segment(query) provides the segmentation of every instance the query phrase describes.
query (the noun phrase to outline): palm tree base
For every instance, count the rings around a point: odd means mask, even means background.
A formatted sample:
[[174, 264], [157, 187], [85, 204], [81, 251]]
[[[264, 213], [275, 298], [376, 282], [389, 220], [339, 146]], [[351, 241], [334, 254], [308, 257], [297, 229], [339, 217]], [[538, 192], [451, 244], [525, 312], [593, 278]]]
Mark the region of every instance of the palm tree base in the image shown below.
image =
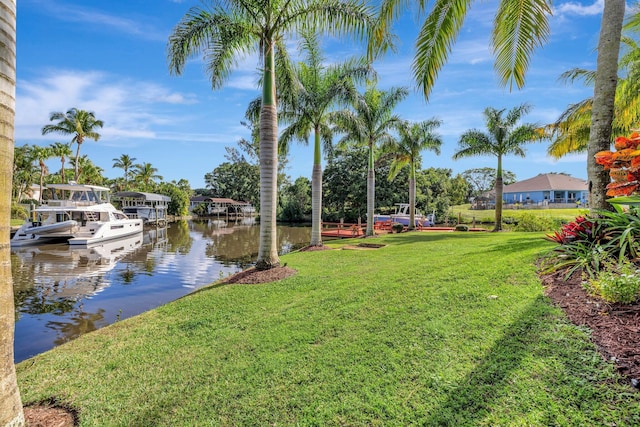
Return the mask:
[[271, 269], [280, 266], [280, 264], [279, 260], [275, 262], [271, 262], [266, 260], [261, 260], [257, 262], [255, 266], [256, 270], [262, 271]]

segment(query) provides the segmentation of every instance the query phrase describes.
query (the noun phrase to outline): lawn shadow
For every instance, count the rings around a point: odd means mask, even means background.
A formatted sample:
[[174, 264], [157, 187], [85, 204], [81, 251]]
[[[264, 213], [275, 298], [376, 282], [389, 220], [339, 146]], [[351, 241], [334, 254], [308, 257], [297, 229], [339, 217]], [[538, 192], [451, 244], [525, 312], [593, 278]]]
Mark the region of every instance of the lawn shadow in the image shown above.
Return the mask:
[[[544, 335], [551, 326], [543, 319], [551, 318], [553, 310], [544, 297], [537, 297], [504, 333], [503, 337], [496, 342], [474, 369], [463, 378], [458, 385], [454, 386], [424, 425], [435, 426], [455, 426], [484, 424], [482, 420], [491, 413], [494, 406], [500, 406], [502, 399], [509, 399], [508, 392], [513, 389], [512, 383], [512, 374], [520, 368], [524, 360], [534, 352], [540, 341], [545, 339]], [[550, 421], [553, 425], [553, 416], [549, 413]]]

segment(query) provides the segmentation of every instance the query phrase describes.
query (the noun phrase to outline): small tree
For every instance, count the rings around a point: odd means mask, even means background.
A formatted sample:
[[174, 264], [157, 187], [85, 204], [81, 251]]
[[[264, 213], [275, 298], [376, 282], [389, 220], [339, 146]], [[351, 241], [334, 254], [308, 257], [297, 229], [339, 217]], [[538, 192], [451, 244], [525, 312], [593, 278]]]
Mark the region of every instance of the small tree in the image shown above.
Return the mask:
[[416, 183], [416, 169], [419, 165], [420, 159], [420, 152], [424, 150], [429, 150], [434, 152], [439, 156], [442, 143], [440, 136], [434, 133], [433, 129], [441, 125], [441, 121], [434, 119], [429, 120], [417, 123], [402, 122], [398, 127], [399, 135], [399, 139], [386, 147], [385, 150], [392, 153], [393, 159], [389, 175], [389, 179], [393, 179], [405, 166], [409, 166], [409, 221], [408, 230], [415, 230]]
[[96, 128], [103, 128], [103, 122], [96, 119], [94, 113], [73, 108], [64, 113], [60, 112], [53, 112], [50, 116], [50, 121], [58, 121], [58, 123], [46, 125], [42, 128], [42, 135], [53, 133], [58, 133], [66, 135], [74, 135], [70, 143], [76, 143], [77, 147], [75, 159], [75, 180], [79, 179], [79, 167], [80, 147], [86, 138], [92, 139], [96, 141], [100, 138], [100, 134], [96, 132]]
[[523, 104], [508, 111], [504, 118], [505, 109], [499, 110], [489, 107], [485, 109], [484, 114], [488, 132], [484, 133], [478, 130], [469, 130], [461, 135], [458, 145], [458, 151], [453, 154], [453, 160], [466, 157], [485, 155], [491, 155], [497, 157], [497, 164], [495, 185], [496, 195], [495, 222], [494, 231], [500, 231], [502, 227], [503, 177], [502, 161], [505, 155], [511, 154], [525, 157], [525, 151], [521, 146], [539, 138], [536, 130], [540, 126], [533, 124], [517, 125], [522, 116], [530, 111], [531, 107], [527, 104]]

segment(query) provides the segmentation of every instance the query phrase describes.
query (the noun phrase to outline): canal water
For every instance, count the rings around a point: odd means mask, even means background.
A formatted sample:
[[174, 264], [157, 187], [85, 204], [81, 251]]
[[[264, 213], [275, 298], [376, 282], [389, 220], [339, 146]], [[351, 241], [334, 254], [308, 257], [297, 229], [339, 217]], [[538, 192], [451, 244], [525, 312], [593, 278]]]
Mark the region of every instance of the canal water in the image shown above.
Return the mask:
[[[15, 336], [15, 359], [16, 363], [119, 320], [144, 312], [176, 299], [201, 287], [251, 266], [257, 259], [259, 239], [259, 226], [251, 223], [227, 223], [222, 220], [175, 222], [163, 228], [146, 228], [142, 234], [89, 247], [76, 248], [65, 243], [11, 248], [11, 259], [16, 311]], [[310, 227], [277, 226], [279, 252], [283, 254], [307, 245], [310, 239]]]

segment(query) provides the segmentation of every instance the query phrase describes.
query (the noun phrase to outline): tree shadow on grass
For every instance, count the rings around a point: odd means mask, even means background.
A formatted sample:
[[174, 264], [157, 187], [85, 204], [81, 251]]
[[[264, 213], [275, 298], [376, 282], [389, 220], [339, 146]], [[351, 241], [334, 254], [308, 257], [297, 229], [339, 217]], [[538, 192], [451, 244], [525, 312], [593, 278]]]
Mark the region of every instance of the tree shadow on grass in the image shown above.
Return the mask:
[[[572, 397], [560, 396], [565, 393], [581, 393], [579, 378], [585, 367], [580, 354], [570, 353], [576, 351], [553, 343], [550, 337], [557, 321], [555, 310], [541, 295], [529, 305], [526, 309], [505, 332], [503, 337], [497, 341], [472, 371], [468, 373], [460, 383], [452, 388], [424, 425], [435, 426], [463, 426], [488, 424], [486, 418], [492, 414], [507, 423], [516, 422], [516, 418], [530, 411], [537, 411], [536, 420], [544, 425], [558, 425], [558, 417], [564, 417], [563, 412], [567, 407], [567, 402]], [[518, 385], [513, 383], [523, 372], [515, 372], [521, 370], [524, 359], [549, 356], [549, 351], [556, 362], [543, 368], [553, 371], [544, 373], [536, 372], [531, 374], [537, 376], [544, 375], [543, 379], [538, 378], [535, 383], [540, 384], [541, 390], [526, 390], [530, 393], [527, 397], [511, 395], [518, 390]], [[563, 391], [555, 390], [556, 382], [565, 382]], [[602, 367], [603, 361], [597, 357], [590, 362]], [[560, 403], [554, 408], [548, 408], [548, 402]], [[530, 402], [531, 396], [540, 397], [541, 401]], [[584, 386], [598, 388], [598, 384]], [[559, 354], [568, 351], [571, 355]], [[504, 407], [505, 401], [511, 406]], [[579, 414], [580, 408], [574, 408]]]

